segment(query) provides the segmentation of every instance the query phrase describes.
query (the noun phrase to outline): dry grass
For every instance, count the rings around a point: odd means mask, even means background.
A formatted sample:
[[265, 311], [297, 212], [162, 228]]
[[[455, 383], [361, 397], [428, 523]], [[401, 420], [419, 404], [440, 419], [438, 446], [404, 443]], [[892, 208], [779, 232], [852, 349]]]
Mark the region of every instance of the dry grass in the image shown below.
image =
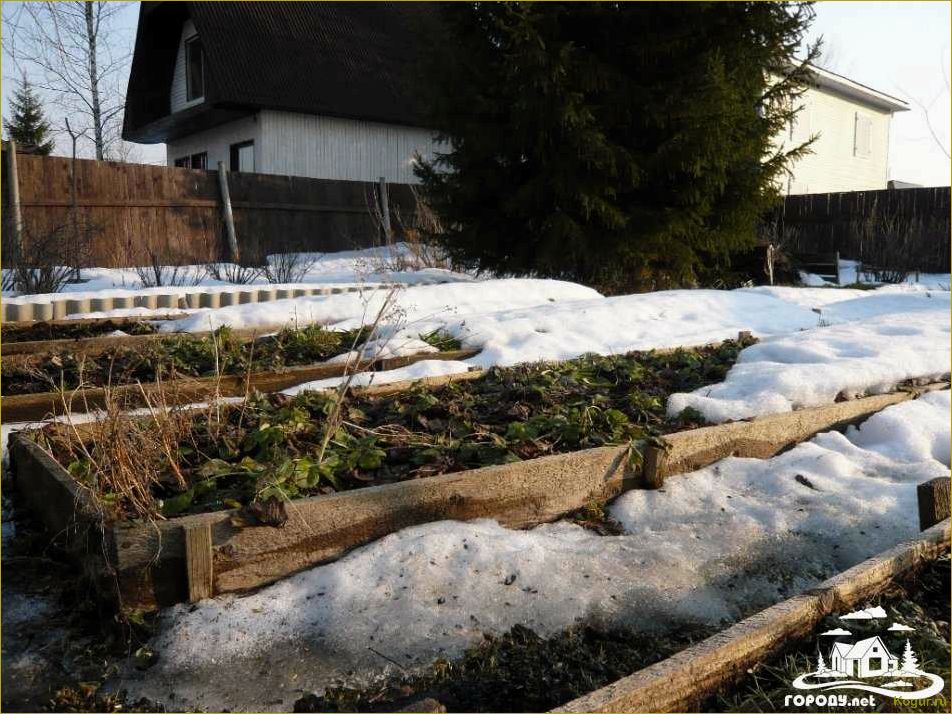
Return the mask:
[[[246, 374], [244, 397], [226, 404], [217, 388], [213, 397], [205, 404], [191, 404], [169, 383], [158, 378], [153, 389], [145, 390], [140, 382], [138, 393], [118, 392], [109, 386], [104, 389], [104, 406], [98, 409], [83, 403], [88, 419], [73, 415], [72, 405], [84, 401], [84, 382], [70, 391], [59, 385], [62, 420], [46, 425], [37, 442], [71, 473], [79, 484], [90, 491], [102, 508], [104, 520], [135, 518], [151, 521], [163, 518], [157, 493], [177, 493], [186, 491], [192, 484], [180, 468], [183, 447], [201, 456], [203, 443], [220, 444], [240, 432], [250, 393], [250, 368]], [[323, 458], [327, 445], [339, 429], [343, 418], [341, 411], [345, 396], [362, 364], [372, 363], [387, 346], [392, 331], [390, 321], [401, 319], [395, 303], [399, 288], [390, 288], [370, 320], [364, 319], [370, 330], [368, 341], [376, 345], [373, 354], [360, 356], [364, 349], [357, 350], [356, 338], [340, 384], [336, 389], [336, 404], [323, 423], [323, 445], [318, 454], [318, 464]], [[220, 381], [222, 374], [218, 360], [218, 337], [214, 335], [216, 360], [215, 373]]]

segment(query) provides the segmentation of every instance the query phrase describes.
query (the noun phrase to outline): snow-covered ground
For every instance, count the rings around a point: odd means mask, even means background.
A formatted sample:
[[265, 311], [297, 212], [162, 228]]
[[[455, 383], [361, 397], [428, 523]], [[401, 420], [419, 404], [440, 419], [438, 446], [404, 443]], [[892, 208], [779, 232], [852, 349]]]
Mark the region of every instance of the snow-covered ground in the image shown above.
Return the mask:
[[[948, 372], [950, 292], [892, 286], [876, 290], [836, 290], [825, 288], [755, 288], [730, 291], [676, 290], [606, 298], [585, 287], [559, 281], [513, 279], [403, 288], [395, 295], [394, 317], [381, 331], [394, 344], [413, 344], [419, 335], [440, 328], [459, 339], [463, 347], [481, 350], [465, 363], [477, 367], [574, 358], [586, 353], [615, 354], [634, 350], [696, 345], [737, 336], [738, 331], [749, 330], [763, 342], [745, 351], [725, 383], [672, 400], [672, 414], [688, 406], [702, 410], [711, 420], [722, 421], [832, 402], [841, 391], [849, 395], [890, 390], [904, 379], [940, 376]], [[336, 329], [349, 329], [372, 321], [389, 293], [378, 289], [360, 293], [307, 297], [203, 311], [162, 326], [166, 330], [203, 331], [223, 325], [264, 328], [283, 321], [297, 324], [320, 323]], [[427, 375], [458, 369], [455, 365], [431, 365]], [[328, 387], [332, 382], [322, 381], [298, 389]], [[388, 378], [383, 372], [374, 379], [379, 382]]]
[[[312, 263], [297, 283], [271, 284], [260, 275], [243, 286], [212, 278], [202, 265], [183, 266], [179, 268], [180, 280], [188, 285], [157, 288], [145, 288], [138, 273], [134, 268], [86, 268], [81, 271], [82, 282], [66, 284], [61, 292], [74, 299], [113, 297], [125, 297], [146, 294], [209, 292], [233, 290], [248, 286], [264, 286], [278, 288], [306, 287], [321, 284], [337, 286], [353, 286], [383, 282], [410, 285], [474, 280], [472, 276], [438, 268], [426, 268], [418, 270], [398, 270], [414, 257], [405, 243], [393, 246], [320, 254], [300, 254], [301, 266]], [[11, 291], [3, 291], [2, 296], [13, 304], [48, 302], [54, 295], [46, 294], [16, 296]]]
[[358, 550], [339, 561], [301, 573], [244, 598], [228, 597], [168, 609], [150, 646], [160, 655], [156, 665], [144, 673], [130, 672], [117, 683], [135, 695], [151, 696], [180, 707], [288, 709], [301, 694], [341, 680], [354, 682], [395, 670], [389, 659], [410, 670], [441, 656], [454, 656], [489, 632], [502, 632], [519, 623], [546, 635], [581, 622], [623, 626], [650, 632], [685, 624], [727, 622], [817, 584], [823, 579], [916, 534], [916, 483], [949, 474], [950, 400], [947, 390], [889, 408], [846, 433], [828, 432], [771, 460], [729, 458], [697, 472], [671, 478], [660, 491], [630, 491], [615, 501], [610, 511], [627, 529], [625, 536], [601, 537], [565, 521], [521, 532], [508, 530], [491, 521], [441, 522], [406, 529]]
[[675, 416], [686, 408], [695, 408], [712, 424], [832, 403], [839, 397], [849, 398], [890, 391], [899, 383], [911, 379], [937, 379], [949, 373], [952, 354], [950, 350], [949, 293], [938, 295], [873, 296], [830, 305], [822, 314], [835, 321], [847, 319], [851, 321], [810, 329], [763, 342], [743, 350], [724, 382], [701, 388], [691, 393], [671, 395], [667, 407], [669, 416]]

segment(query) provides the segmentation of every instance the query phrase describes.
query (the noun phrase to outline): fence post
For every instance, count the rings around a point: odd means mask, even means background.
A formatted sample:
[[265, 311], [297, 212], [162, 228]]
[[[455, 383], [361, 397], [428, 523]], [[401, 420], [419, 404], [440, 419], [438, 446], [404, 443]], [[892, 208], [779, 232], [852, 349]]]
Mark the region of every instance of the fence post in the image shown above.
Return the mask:
[[224, 220], [226, 225], [226, 229], [231, 262], [238, 264], [240, 258], [234, 223], [232, 207], [229, 190], [227, 174], [223, 161], [218, 161], [218, 174]]
[[15, 260], [19, 260], [22, 253], [22, 231], [23, 227], [19, 189], [16, 153], [16, 142], [11, 138], [7, 143], [7, 150], [8, 198], [12, 215], [13, 246], [16, 253]]
[[387, 183], [385, 177], [381, 176], [379, 179], [379, 198], [381, 209], [381, 213], [385, 235], [385, 242], [389, 244], [391, 237], [391, 228], [389, 204]]
[[946, 477], [939, 477], [917, 485], [917, 496], [919, 516], [920, 530], [923, 531], [944, 520], [950, 516], [950, 479]]

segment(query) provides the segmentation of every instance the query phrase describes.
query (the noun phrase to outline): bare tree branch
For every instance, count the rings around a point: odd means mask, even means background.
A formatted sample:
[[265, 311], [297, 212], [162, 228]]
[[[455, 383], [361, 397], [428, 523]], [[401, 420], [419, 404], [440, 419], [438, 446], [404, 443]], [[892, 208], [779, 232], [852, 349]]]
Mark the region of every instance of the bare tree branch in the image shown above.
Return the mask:
[[114, 21], [122, 10], [131, 3], [75, 0], [16, 3], [17, 8], [8, 10], [4, 3], [4, 27], [3, 52], [19, 70], [28, 72], [36, 87], [44, 91], [52, 103], [61, 108], [79, 130], [92, 141], [96, 158], [101, 160], [115, 153], [122, 143], [120, 127], [125, 84], [131, 52]]

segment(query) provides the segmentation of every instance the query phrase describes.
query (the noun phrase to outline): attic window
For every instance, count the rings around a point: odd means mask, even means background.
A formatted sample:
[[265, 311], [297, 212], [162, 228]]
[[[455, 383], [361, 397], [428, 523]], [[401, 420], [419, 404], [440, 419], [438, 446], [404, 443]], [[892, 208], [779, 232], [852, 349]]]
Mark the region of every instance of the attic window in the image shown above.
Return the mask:
[[872, 121], [870, 117], [860, 114], [858, 111], [855, 115], [854, 144], [854, 156], [861, 157], [869, 157], [872, 153]]
[[202, 45], [200, 40], [196, 34], [185, 41], [186, 79], [186, 101], [193, 101], [204, 97], [204, 58]]

